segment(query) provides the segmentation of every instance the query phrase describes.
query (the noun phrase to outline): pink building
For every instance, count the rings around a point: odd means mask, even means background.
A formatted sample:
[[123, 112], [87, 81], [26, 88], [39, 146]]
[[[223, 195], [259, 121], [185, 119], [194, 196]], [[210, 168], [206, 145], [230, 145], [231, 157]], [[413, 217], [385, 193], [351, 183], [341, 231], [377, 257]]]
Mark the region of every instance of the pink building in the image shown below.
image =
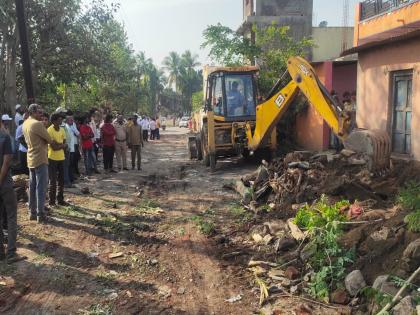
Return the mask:
[[[357, 60], [338, 60], [319, 62], [313, 62], [312, 64], [317, 74], [321, 81], [329, 91], [335, 90], [340, 100], [342, 100], [342, 96], [346, 91], [350, 93], [356, 91], [357, 71]], [[319, 113], [312, 106], [308, 106], [307, 110], [301, 113], [299, 113], [296, 119], [296, 140], [299, 145], [306, 149], [313, 150], [325, 150], [329, 148], [331, 134], [330, 129]]]
[[356, 10], [356, 17], [354, 33], [354, 47], [343, 54], [349, 54], [358, 53], [357, 88], [357, 123], [360, 128], [387, 130], [392, 139], [393, 155], [409, 157], [420, 161], [420, 132], [414, 132], [420, 128], [420, 0], [385, 0], [377, 1], [369, 0], [358, 4]]

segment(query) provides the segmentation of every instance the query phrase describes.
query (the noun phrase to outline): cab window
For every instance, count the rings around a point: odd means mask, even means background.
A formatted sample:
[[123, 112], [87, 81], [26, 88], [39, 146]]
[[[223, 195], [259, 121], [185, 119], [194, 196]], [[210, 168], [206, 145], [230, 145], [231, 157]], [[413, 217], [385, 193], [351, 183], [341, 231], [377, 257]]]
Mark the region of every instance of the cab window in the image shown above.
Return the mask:
[[227, 102], [227, 113], [229, 117], [250, 116], [255, 116], [255, 97], [254, 93], [252, 75], [229, 75], [225, 77], [225, 83]]
[[222, 79], [222, 77], [219, 76], [214, 79], [213, 100], [213, 110], [216, 115], [220, 115], [223, 116], [224, 114], [223, 90]]

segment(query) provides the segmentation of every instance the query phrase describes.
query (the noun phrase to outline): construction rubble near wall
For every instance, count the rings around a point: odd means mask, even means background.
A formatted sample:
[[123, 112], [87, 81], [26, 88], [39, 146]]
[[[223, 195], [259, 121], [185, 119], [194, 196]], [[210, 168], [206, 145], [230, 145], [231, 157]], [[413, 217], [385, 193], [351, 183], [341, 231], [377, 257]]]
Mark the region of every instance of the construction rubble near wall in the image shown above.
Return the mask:
[[[420, 206], [419, 166], [411, 161], [393, 161], [392, 169], [382, 174], [370, 174], [363, 156], [348, 150], [316, 153], [305, 151], [295, 151], [270, 162], [255, 159], [221, 161], [213, 174], [202, 164], [188, 159], [185, 131], [174, 129], [164, 132], [161, 141], [145, 146], [143, 154], [144, 169], [143, 173], [124, 172], [111, 176], [102, 174], [96, 178], [81, 181], [77, 188], [66, 190], [66, 197], [71, 206], [54, 208], [51, 224], [39, 226], [27, 220], [26, 193], [28, 177], [14, 176], [15, 190], [19, 199], [19, 252], [29, 258], [13, 266], [0, 264], [0, 314], [56, 314], [262, 314], [266, 315], [353, 314], [376, 314], [390, 302], [392, 313], [396, 315], [415, 314], [419, 304], [420, 226], [418, 213]], [[407, 215], [414, 214], [417, 208], [417, 220], [407, 220]]]
[[[243, 206], [255, 214], [253, 224], [249, 225], [242, 235], [237, 233], [236, 238], [238, 246], [246, 245], [244, 249], [238, 251], [234, 255], [241, 255], [241, 251], [254, 250], [254, 254], [248, 262], [249, 271], [262, 281], [262, 300], [265, 292], [269, 300], [262, 309], [262, 314], [285, 314], [282, 297], [299, 296], [303, 302], [309, 297], [309, 288], [314, 282], [314, 272], [311, 258], [316, 254], [307, 231], [302, 230], [295, 224], [298, 211], [304, 207], [313, 205], [324, 199], [329, 205], [347, 199], [349, 203], [341, 207], [340, 211], [347, 222], [343, 222], [344, 230], [338, 242], [345, 249], [354, 251], [355, 257], [346, 267], [347, 274], [322, 303], [326, 308], [316, 309], [305, 303], [295, 314], [351, 314], [375, 314], [379, 311], [380, 303], [369, 303], [366, 292], [374, 293], [376, 299], [390, 299], [396, 295], [401, 285], [394, 279], [407, 279], [413, 272], [417, 272], [412, 282], [402, 292], [393, 310], [393, 314], [415, 314], [420, 296], [418, 271], [420, 263], [420, 235], [407, 229], [406, 215], [410, 212], [396, 203], [397, 194], [408, 183], [418, 182], [420, 178], [418, 167], [413, 162], [401, 161], [394, 161], [390, 171], [379, 174], [371, 174], [367, 169], [367, 162], [363, 155], [344, 149], [338, 154], [334, 152], [315, 153], [307, 151], [296, 151], [269, 163], [263, 160], [261, 166], [254, 172], [243, 177], [235, 183], [226, 184], [224, 188], [236, 190], [242, 197]], [[420, 199], [420, 189], [415, 191], [418, 203]], [[420, 222], [416, 220], [418, 233]]]

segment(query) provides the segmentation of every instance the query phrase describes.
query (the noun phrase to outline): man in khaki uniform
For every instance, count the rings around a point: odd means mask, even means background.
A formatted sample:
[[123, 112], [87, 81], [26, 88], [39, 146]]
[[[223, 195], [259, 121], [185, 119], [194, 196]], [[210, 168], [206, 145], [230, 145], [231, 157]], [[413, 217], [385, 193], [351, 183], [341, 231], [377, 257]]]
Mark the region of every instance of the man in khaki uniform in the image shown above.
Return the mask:
[[116, 120], [114, 121], [113, 125], [115, 129], [116, 133], [115, 138], [115, 148], [117, 163], [119, 170], [128, 170], [127, 165], [127, 127], [122, 115], [118, 115]]
[[137, 169], [141, 171], [141, 148], [143, 144], [143, 134], [142, 127], [137, 122], [137, 118], [136, 115], [133, 119], [133, 125], [130, 126], [128, 130], [128, 143], [131, 149], [132, 167], [133, 171], [135, 169], [136, 161], [136, 156], [137, 158]]

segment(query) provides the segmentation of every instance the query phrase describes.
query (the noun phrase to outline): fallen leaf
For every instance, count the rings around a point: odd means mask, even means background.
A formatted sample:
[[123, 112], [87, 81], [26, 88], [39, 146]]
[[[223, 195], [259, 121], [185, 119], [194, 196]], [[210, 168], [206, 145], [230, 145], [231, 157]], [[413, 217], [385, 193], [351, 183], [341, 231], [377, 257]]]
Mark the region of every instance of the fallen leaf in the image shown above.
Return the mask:
[[113, 253], [108, 256], [110, 259], [121, 257], [125, 254], [123, 252], [119, 252], [117, 253]]

